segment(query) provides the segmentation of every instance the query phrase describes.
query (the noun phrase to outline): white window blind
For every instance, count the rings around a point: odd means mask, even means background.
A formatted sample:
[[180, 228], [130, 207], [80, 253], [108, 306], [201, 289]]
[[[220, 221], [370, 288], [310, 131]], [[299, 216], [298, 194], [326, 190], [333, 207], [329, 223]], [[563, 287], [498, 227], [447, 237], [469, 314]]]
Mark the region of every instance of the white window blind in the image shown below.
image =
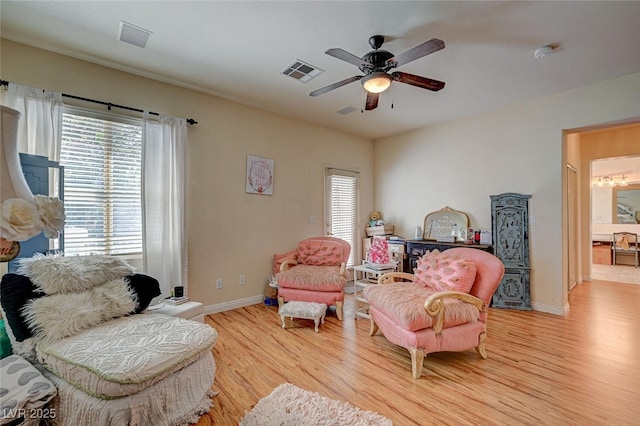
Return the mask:
[[63, 116], [63, 126], [60, 164], [64, 167], [64, 202], [66, 215], [64, 237], [65, 255], [109, 254], [114, 255], [142, 253], [141, 172], [142, 126], [140, 120], [113, 117], [105, 114], [87, 114], [66, 110]]
[[351, 246], [351, 252], [347, 266], [349, 267], [354, 265], [358, 250], [358, 225], [357, 221], [358, 211], [358, 185], [357, 172], [346, 171], [337, 169], [326, 168], [326, 191], [327, 231], [329, 235], [346, 240]]

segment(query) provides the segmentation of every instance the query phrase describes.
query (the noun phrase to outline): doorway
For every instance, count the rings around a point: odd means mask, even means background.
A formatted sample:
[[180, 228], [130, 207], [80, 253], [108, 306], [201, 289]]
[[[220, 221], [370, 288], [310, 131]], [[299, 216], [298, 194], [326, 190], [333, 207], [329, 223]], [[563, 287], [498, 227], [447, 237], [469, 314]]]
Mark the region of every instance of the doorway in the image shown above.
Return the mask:
[[[603, 209], [597, 210], [593, 208], [593, 197], [599, 198], [598, 191], [593, 189], [600, 177], [608, 176], [618, 183], [624, 177], [629, 185], [640, 180], [640, 166], [629, 166], [623, 164], [624, 168], [603, 170], [597, 164], [592, 174], [592, 166], [598, 162], [608, 159], [628, 159], [634, 157], [640, 158], [640, 146], [636, 143], [640, 138], [640, 117], [631, 122], [590, 129], [581, 129], [570, 135], [576, 139], [567, 138], [568, 158], [572, 164], [578, 165], [578, 210], [580, 215], [578, 228], [579, 262], [578, 268], [585, 280], [601, 279], [619, 282], [637, 282], [638, 268], [623, 266], [602, 265], [593, 262], [593, 244], [607, 239], [606, 244], [610, 247], [613, 237], [613, 231], [623, 227], [630, 232], [640, 232], [640, 224], [617, 224], [613, 219], [615, 212], [613, 195], [610, 196]], [[606, 221], [605, 213], [611, 219]], [[567, 208], [569, 208], [569, 198], [567, 198]]]
[[578, 183], [577, 170], [570, 165], [567, 165], [567, 226], [568, 256], [568, 274], [567, 291], [570, 291], [577, 284], [579, 272], [578, 267], [578, 227]]

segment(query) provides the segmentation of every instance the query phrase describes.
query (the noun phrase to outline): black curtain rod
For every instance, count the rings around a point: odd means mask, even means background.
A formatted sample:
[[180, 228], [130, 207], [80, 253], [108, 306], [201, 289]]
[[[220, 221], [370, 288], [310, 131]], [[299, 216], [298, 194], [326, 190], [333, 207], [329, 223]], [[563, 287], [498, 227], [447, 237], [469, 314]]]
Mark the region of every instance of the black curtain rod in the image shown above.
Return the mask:
[[[115, 104], [111, 103], [73, 95], [63, 93], [62, 96], [65, 97], [83, 101], [88, 102], [94, 103], [106, 106], [109, 111], [112, 108], [116, 108], [138, 112], [143, 113], [144, 110], [137, 108]], [[192, 125], [199, 124], [194, 118], [189, 118], [185, 120], [188, 124]], [[10, 82], [5, 80], [0, 80], [0, 86], [4, 86], [8, 87]], [[161, 114], [154, 112], [149, 112], [149, 114], [158, 116]]]

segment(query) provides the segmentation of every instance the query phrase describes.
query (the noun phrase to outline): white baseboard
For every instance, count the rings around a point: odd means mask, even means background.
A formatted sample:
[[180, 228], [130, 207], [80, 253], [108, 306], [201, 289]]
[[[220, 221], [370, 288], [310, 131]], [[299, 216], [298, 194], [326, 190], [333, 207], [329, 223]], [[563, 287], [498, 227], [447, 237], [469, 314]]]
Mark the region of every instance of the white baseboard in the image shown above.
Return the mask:
[[259, 295], [250, 297], [231, 301], [213, 305], [206, 306], [204, 309], [204, 314], [206, 315], [218, 313], [243, 307], [263, 303], [264, 301], [264, 295]]
[[569, 310], [569, 304], [567, 303], [564, 308], [556, 306], [532, 302], [532, 309], [536, 311], [548, 313], [558, 315], [564, 316], [568, 314]]

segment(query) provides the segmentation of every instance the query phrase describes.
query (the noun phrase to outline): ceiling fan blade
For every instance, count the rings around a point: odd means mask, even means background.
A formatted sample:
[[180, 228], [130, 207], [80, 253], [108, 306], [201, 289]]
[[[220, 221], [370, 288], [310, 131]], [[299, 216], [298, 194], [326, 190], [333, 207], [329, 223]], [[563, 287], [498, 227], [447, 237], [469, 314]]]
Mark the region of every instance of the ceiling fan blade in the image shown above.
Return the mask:
[[366, 104], [365, 105], [365, 110], [369, 111], [375, 109], [378, 105], [379, 93], [375, 93], [367, 92]]
[[422, 88], [433, 91], [439, 91], [445, 86], [444, 82], [423, 77], [407, 73], [399, 72], [394, 72], [390, 75], [392, 75], [395, 81], [402, 83], [409, 84], [417, 87]]
[[427, 55], [435, 52], [444, 48], [445, 46], [444, 42], [439, 39], [433, 38], [406, 51], [389, 60], [395, 62], [397, 67], [403, 65]]
[[325, 53], [336, 58], [347, 62], [357, 66], [370, 66], [370, 64], [358, 57], [342, 49], [338, 48], [332, 48], [325, 51]]
[[354, 76], [338, 82], [332, 84], [316, 90], [311, 92], [309, 96], [318, 96], [340, 87], [341, 87], [352, 82], [360, 80], [363, 76]]

